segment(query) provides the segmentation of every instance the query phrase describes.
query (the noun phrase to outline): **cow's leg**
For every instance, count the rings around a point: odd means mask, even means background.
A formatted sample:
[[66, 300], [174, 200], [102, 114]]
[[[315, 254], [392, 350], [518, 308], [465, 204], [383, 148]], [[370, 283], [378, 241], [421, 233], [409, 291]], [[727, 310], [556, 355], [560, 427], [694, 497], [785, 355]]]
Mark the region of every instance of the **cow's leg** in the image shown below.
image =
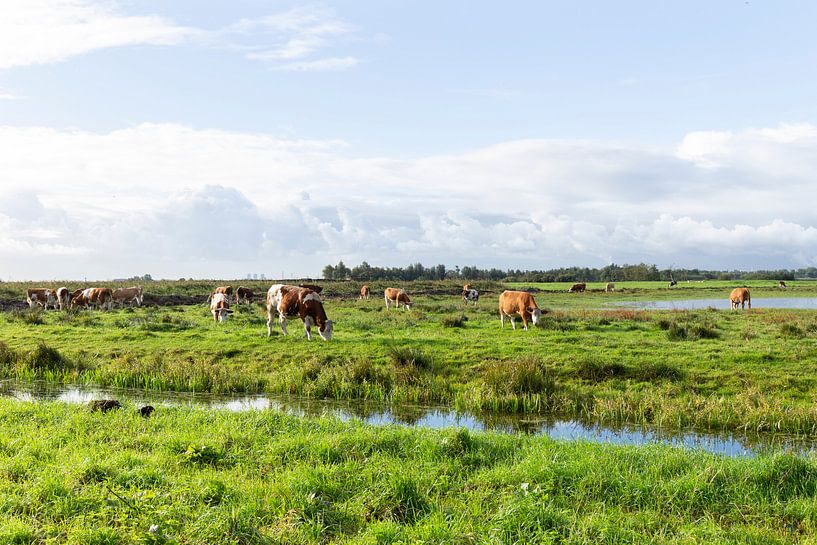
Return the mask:
[[504, 329], [505, 318], [504, 314], [500, 311], [501, 328]]
[[516, 329], [515, 324], [515, 319], [513, 315], [509, 316], [510, 322], [512, 326], [513, 330], [515, 330]]
[[279, 322], [281, 326], [283, 334], [283, 335], [287, 336], [286, 323], [286, 316], [280, 314], [279, 318]]
[[313, 323], [313, 319], [309, 316], [305, 316], [304, 319], [304, 323], [305, 333], [308, 340], [311, 340], [311, 327]]
[[268, 306], [268, 317], [267, 321], [268, 337], [272, 336], [271, 335], [273, 316], [273, 314], [270, 308]]

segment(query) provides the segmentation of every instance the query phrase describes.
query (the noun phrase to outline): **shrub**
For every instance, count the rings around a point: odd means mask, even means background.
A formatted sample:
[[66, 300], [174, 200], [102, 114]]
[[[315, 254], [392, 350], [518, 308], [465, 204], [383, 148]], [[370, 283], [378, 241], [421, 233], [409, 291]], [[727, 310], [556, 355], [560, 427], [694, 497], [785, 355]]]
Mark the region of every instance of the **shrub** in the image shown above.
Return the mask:
[[543, 394], [550, 396], [555, 392], [556, 386], [555, 379], [550, 370], [540, 358], [525, 356], [509, 361], [496, 362], [486, 370], [485, 382], [495, 393], [516, 394]]
[[54, 371], [73, 367], [71, 362], [63, 357], [57, 349], [47, 346], [44, 342], [40, 342], [34, 350], [24, 356], [23, 363], [26, 368], [37, 371]]
[[422, 351], [413, 347], [404, 346], [400, 347], [394, 346], [389, 347], [389, 356], [391, 360], [396, 366], [403, 367], [409, 366], [414, 368], [427, 370], [432, 368], [433, 364], [433, 358]]
[[797, 325], [793, 323], [785, 323], [780, 326], [780, 332], [782, 336], [786, 337], [797, 338], [801, 338], [805, 336], [805, 332]]
[[576, 369], [576, 375], [585, 380], [596, 382], [622, 376], [626, 374], [627, 370], [626, 366], [618, 362], [610, 362], [602, 361], [592, 358], [578, 362]]
[[40, 307], [34, 307], [36, 308], [18, 309], [12, 310], [9, 314], [9, 318], [14, 321], [19, 321], [31, 325], [40, 325], [44, 323], [43, 312]]
[[677, 322], [671, 322], [667, 330], [667, 338], [671, 341], [677, 341], [686, 340], [688, 336], [688, 331], [686, 327], [678, 324]]
[[452, 328], [461, 328], [465, 326], [465, 322], [469, 319], [467, 316], [461, 314], [459, 315], [452, 315], [446, 316], [442, 318], [441, 323], [443, 327]]
[[684, 371], [672, 365], [661, 362], [650, 362], [639, 369], [636, 374], [636, 377], [646, 381], [652, 381], [664, 379], [673, 381], [682, 379], [685, 375]]

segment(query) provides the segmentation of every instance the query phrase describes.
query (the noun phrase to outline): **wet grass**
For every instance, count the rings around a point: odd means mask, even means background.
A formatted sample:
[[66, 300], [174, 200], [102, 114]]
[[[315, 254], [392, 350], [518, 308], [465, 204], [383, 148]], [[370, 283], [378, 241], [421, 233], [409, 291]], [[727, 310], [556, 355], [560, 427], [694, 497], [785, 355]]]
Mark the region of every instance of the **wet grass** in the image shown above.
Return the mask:
[[817, 310], [694, 311], [643, 311], [627, 309], [569, 308], [569, 301], [579, 297], [601, 306], [610, 293], [571, 294], [554, 291], [535, 295], [544, 312], [540, 326], [526, 331], [499, 328], [496, 295], [485, 294], [477, 307], [463, 305], [457, 295], [417, 295], [414, 311], [386, 311], [381, 300], [327, 298], [326, 309], [336, 328], [332, 342], [306, 341], [300, 321], [293, 321], [285, 338], [277, 327], [268, 339], [262, 306], [240, 307], [226, 324], [215, 324], [205, 305], [128, 308], [107, 312], [39, 312], [39, 323], [29, 323], [14, 311], [0, 314], [0, 374], [4, 377], [181, 391], [285, 393], [324, 398], [446, 403], [460, 409], [546, 413], [605, 422], [640, 421], [668, 426], [693, 425], [706, 428], [768, 430], [802, 433], [817, 432], [817, 412], [811, 407], [817, 388]]
[[811, 543], [817, 536], [817, 461], [782, 453], [751, 458], [726, 458], [659, 445], [626, 447], [578, 442], [561, 442], [542, 437], [369, 426], [327, 418], [295, 418], [267, 410], [239, 413], [160, 407], [150, 419], [141, 418], [132, 405], [105, 414], [74, 405], [0, 400], [0, 543], [68, 543], [312, 544], [327, 543], [598, 543], [621, 544], [706, 543]]

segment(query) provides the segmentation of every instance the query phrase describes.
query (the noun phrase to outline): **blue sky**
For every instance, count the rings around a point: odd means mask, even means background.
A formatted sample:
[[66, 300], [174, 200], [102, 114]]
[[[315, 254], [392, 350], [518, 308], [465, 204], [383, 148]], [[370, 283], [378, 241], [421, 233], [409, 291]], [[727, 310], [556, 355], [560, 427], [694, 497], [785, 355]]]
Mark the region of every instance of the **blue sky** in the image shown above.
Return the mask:
[[[27, 257], [5, 261], [0, 278], [111, 277], [150, 272], [156, 276], [239, 276], [251, 271], [317, 275], [322, 265], [339, 260], [395, 265], [413, 262], [531, 268], [647, 261], [663, 266], [772, 268], [817, 264], [817, 231], [811, 206], [817, 148], [817, 35], [813, 31], [817, 4], [806, 2], [405, 2], [209, 2], [33, 0], [0, 7], [0, 149], [0, 255]], [[112, 248], [109, 260], [90, 261], [97, 240]], [[219, 236], [244, 242], [219, 250]], [[59, 255], [63, 266], [54, 272], [48, 253]]]

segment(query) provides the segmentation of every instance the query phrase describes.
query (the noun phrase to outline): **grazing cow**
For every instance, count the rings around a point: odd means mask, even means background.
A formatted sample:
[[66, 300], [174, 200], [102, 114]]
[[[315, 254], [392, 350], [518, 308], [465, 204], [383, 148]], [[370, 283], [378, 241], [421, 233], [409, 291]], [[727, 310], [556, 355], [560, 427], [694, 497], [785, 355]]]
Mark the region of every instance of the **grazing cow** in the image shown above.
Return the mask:
[[403, 304], [405, 309], [409, 310], [413, 304], [408, 295], [403, 289], [393, 288], [386, 288], [384, 294], [387, 310], [390, 308], [390, 303], [394, 303], [395, 307], [399, 309], [401, 303]]
[[778, 282], [778, 287], [781, 289], [786, 289], [787, 287], [785, 282], [781, 280], [781, 281]]
[[542, 314], [531, 294], [527, 292], [506, 290], [500, 295], [499, 302], [499, 311], [501, 320], [502, 328], [504, 328], [505, 316], [509, 317], [513, 329], [515, 330], [515, 326], [514, 315], [520, 315], [523, 322], [523, 330], [528, 330], [528, 320], [532, 320], [534, 325], [538, 324]]
[[360, 290], [359, 300], [368, 300], [370, 296], [370, 287], [367, 285], [363, 285]]
[[300, 283], [297, 287], [305, 288], [309, 289], [319, 294], [322, 292], [322, 286], [314, 285], [310, 284]]
[[284, 335], [287, 335], [286, 324], [287, 318], [300, 317], [303, 321], [307, 339], [311, 341], [311, 325], [316, 325], [321, 338], [326, 341], [331, 340], [333, 332], [333, 322], [328, 319], [319, 294], [310, 288], [298, 287], [287, 285], [278, 284], [271, 286], [267, 293], [268, 336], [271, 336], [272, 322], [276, 313]]
[[733, 310], [738, 308], [738, 305], [740, 305], [741, 309], [745, 309], [745, 306], [748, 302], [748, 308], [751, 309], [751, 302], [750, 293], [747, 288], [735, 288], [730, 295], [730, 303]]
[[207, 302], [209, 303], [213, 298], [217, 294], [223, 294], [227, 296], [228, 300], [233, 294], [233, 290], [232, 286], [224, 286], [216, 287], [211, 293], [208, 297]]
[[143, 290], [141, 286], [133, 286], [135, 287], [119, 288], [113, 291], [112, 295], [114, 303], [118, 303], [121, 307], [126, 303], [130, 303], [132, 306], [135, 302], [137, 306], [141, 306], [143, 302]]
[[669, 283], [668, 288], [670, 288], [677, 285], [677, 280], [676, 282], [673, 278]]
[[476, 306], [479, 298], [479, 292], [475, 289], [472, 288], [463, 294], [463, 299], [466, 304], [470, 301]]
[[615, 288], [615, 284], [613, 282], [609, 282], [606, 284], [605, 291], [608, 292], [614, 292]]
[[470, 283], [466, 283], [463, 287], [463, 294], [467, 293], [469, 290], [473, 289], [472, 285]]
[[27, 296], [26, 301], [31, 309], [39, 305], [40, 306], [47, 310], [49, 306], [57, 309], [57, 301], [55, 291], [47, 288], [28, 288], [26, 291]]
[[57, 301], [60, 310], [68, 310], [70, 305], [71, 293], [67, 287], [61, 287], [56, 290]]
[[113, 291], [109, 288], [91, 288], [87, 290], [88, 292], [88, 303], [93, 306], [102, 310], [112, 310], [113, 302]]
[[214, 293], [210, 303], [210, 309], [215, 322], [225, 322], [228, 320], [229, 314], [233, 312], [229, 307], [228, 295], [224, 293]]
[[236, 305], [243, 301], [250, 305], [252, 299], [253, 299], [254, 295], [253, 291], [249, 288], [243, 287], [244, 286], [239, 286], [236, 291]]
[[573, 293], [584, 292], [586, 289], [586, 283], [574, 283], [568, 291], [568, 292]]

